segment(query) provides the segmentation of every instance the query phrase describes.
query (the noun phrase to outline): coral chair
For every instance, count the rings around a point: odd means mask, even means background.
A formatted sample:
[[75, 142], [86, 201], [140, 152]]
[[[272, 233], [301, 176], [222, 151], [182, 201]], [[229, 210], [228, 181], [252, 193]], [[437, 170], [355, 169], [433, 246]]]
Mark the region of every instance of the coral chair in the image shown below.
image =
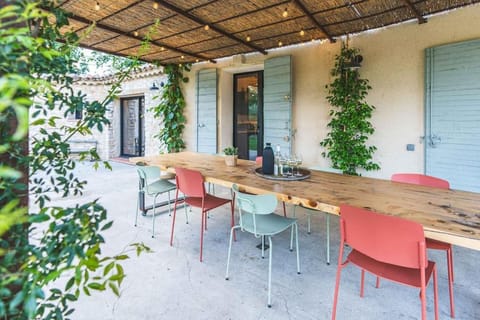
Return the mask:
[[[400, 182], [421, 185], [435, 188], [448, 189], [450, 188], [449, 182], [445, 180], [435, 177], [421, 174], [413, 173], [399, 173], [392, 175], [391, 180], [395, 182]], [[442, 250], [446, 251], [448, 271], [449, 290], [450, 302], [450, 314], [453, 319], [455, 316], [454, 306], [453, 287], [454, 278], [453, 265], [453, 252], [451, 244], [427, 238], [426, 243], [427, 249], [431, 249]]]
[[[420, 224], [396, 217], [375, 213], [365, 209], [342, 205], [340, 209], [340, 220], [341, 240], [336, 279], [332, 316], [332, 320], [336, 319], [336, 310], [341, 272], [344, 267], [350, 263], [357, 266], [361, 269], [361, 281], [360, 296], [363, 296], [365, 270], [379, 277], [410, 286], [420, 288], [421, 310], [421, 319], [426, 320], [426, 287], [433, 274], [434, 303], [435, 319], [438, 320], [437, 275], [435, 262], [427, 261], [426, 246], [423, 228]], [[352, 249], [345, 261], [343, 261], [344, 245], [349, 245]]]
[[[175, 222], [177, 205], [182, 202], [191, 206], [201, 208], [201, 222], [200, 245], [200, 262], [203, 262], [203, 238], [206, 227], [207, 212], [225, 204], [230, 203], [231, 209], [231, 225], [233, 228], [234, 222], [234, 209], [232, 200], [218, 197], [205, 192], [204, 179], [200, 172], [184, 168], [175, 168], [177, 189], [172, 224], [170, 243], [171, 247], [173, 244], [173, 239]], [[179, 199], [179, 192], [184, 193], [184, 199]]]
[[263, 254], [264, 237], [268, 237], [269, 243], [268, 292], [267, 306], [271, 308], [271, 283], [272, 253], [273, 249], [271, 237], [290, 228], [291, 228], [290, 250], [293, 251], [293, 235], [295, 231], [296, 249], [297, 273], [300, 274], [299, 250], [298, 243], [298, 232], [297, 219], [285, 217], [274, 213], [277, 205], [277, 200], [275, 196], [271, 194], [257, 195], [253, 195], [240, 192], [237, 185], [233, 185], [232, 189], [235, 195], [236, 203], [240, 213], [239, 220], [239, 224], [231, 228], [226, 271], [226, 280], [229, 280], [229, 269], [231, 250], [235, 229], [239, 229], [251, 233], [258, 238], [262, 238], [262, 258]]
[[[170, 205], [170, 191], [175, 190], [177, 186], [165, 179], [161, 179], [161, 171], [158, 167], [154, 166], [137, 166], [137, 172], [139, 176], [140, 182], [139, 181], [140, 191], [145, 195], [154, 196], [153, 207], [152, 230], [152, 238], [154, 237], [155, 231], [156, 202], [158, 196], [164, 193], [168, 193], [168, 203], [169, 215], [171, 210]], [[137, 199], [137, 209], [135, 219], [135, 226], [137, 226], [137, 222], [139, 209], [139, 204]]]

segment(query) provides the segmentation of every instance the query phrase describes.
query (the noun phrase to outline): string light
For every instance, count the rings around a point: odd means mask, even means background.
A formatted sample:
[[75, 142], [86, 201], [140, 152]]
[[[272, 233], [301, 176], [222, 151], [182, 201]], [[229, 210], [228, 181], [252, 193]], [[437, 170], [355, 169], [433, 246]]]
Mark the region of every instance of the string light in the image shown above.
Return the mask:
[[159, 6], [157, 2], [154, 2], [153, 4], [153, 8], [156, 9], [158, 9]]
[[279, 48], [280, 47], [283, 45], [282, 41], [279, 41], [278, 44]]
[[139, 33], [136, 31], [134, 31], [133, 35], [136, 37], [138, 37]]
[[283, 17], [286, 18], [288, 17], [288, 10], [286, 7], [282, 14]]
[[251, 41], [251, 38], [248, 34], [246, 37], [246, 41], [249, 42]]
[[181, 57], [182, 61], [184, 58], [183, 54]]
[[305, 35], [305, 31], [302, 29], [300, 32], [300, 36], [304, 36]]
[[208, 31], [210, 29], [209, 25], [205, 25], [204, 28], [205, 31]]
[[163, 47], [161, 47], [160, 50], [163, 51], [166, 49]]
[[199, 59], [194, 60], [196, 61], [197, 64], [199, 61]]
[[99, 11], [101, 8], [99, 2], [97, 1], [94, 8], [95, 8], [96, 11]]

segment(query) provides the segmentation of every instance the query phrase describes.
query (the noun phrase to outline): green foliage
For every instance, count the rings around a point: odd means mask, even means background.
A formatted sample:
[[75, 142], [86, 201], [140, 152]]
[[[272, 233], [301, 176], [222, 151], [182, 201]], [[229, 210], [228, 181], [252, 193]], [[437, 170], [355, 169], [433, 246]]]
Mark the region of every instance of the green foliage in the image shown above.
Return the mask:
[[227, 147], [223, 149], [224, 154], [227, 155], [238, 155], [238, 148], [236, 147], [229, 146], [231, 147]]
[[[114, 97], [122, 81], [134, 67], [133, 64], [118, 76], [118, 82], [113, 86], [104, 101], [87, 102], [84, 93], [73, 91], [71, 74], [77, 73], [75, 56], [69, 53], [78, 43], [78, 36], [70, 32], [60, 33], [60, 29], [68, 24], [67, 16], [50, 1], [12, 1], [0, 9], [0, 156], [16, 166], [0, 164], [0, 319], [63, 319], [75, 311], [68, 305], [82, 294], [90, 295], [91, 291], [111, 289], [117, 295], [124, 276], [121, 261], [128, 258], [128, 251], [142, 252], [149, 250], [143, 244], [133, 244], [132, 249], [110, 257], [100, 255], [100, 246], [105, 242], [101, 233], [112, 226], [112, 221], [108, 221], [106, 210], [96, 201], [65, 208], [50, 205], [51, 194], [59, 194], [64, 197], [83, 193], [86, 182], [78, 179], [74, 174], [75, 164], [69, 157], [70, 149], [69, 140], [74, 134], [89, 135], [95, 129], [101, 131], [109, 123], [105, 116], [106, 106]], [[71, 127], [57, 125], [58, 117], [49, 115], [52, 110], [61, 110], [66, 114], [75, 112], [79, 105], [85, 110], [83, 119]], [[31, 155], [23, 154], [30, 113], [32, 120], [31, 126], [40, 126], [38, 134], [32, 139]], [[33, 199], [37, 209], [21, 207], [21, 199], [29, 195]], [[29, 166], [30, 190], [22, 180], [23, 168]], [[68, 278], [68, 282], [59, 289], [56, 281], [61, 277]], [[88, 153], [99, 166], [99, 158], [95, 149]], [[51, 14], [55, 15], [55, 23], [48, 19]], [[40, 5], [49, 11], [38, 10]]]
[[184, 71], [190, 71], [190, 65], [180, 65], [170, 64], [165, 66], [164, 67], [164, 72], [167, 76], [167, 80], [163, 87], [161, 95], [160, 103], [152, 109], [155, 118], [161, 119], [163, 123], [163, 127], [155, 137], [159, 138], [162, 146], [166, 148], [168, 153], [173, 152], [178, 152], [185, 148], [185, 143], [182, 138], [183, 132], [185, 126], [186, 120], [184, 115], [185, 101], [181, 88], [181, 83], [187, 83], [189, 79], [183, 75]]
[[368, 92], [371, 88], [367, 79], [362, 79], [357, 68], [349, 68], [349, 64], [359, 53], [358, 49], [342, 46], [340, 54], [336, 56], [335, 65], [330, 74], [335, 78], [333, 82], [326, 86], [328, 90], [327, 100], [331, 104], [332, 108], [330, 112], [331, 119], [328, 125], [330, 131], [320, 145], [326, 149], [321, 155], [330, 159], [334, 168], [341, 169], [345, 174], [358, 175], [357, 170], [361, 168], [368, 171], [380, 169], [379, 165], [371, 160], [377, 147], [366, 145], [369, 136], [374, 133], [374, 129], [369, 120], [375, 107], [368, 104], [365, 100]]

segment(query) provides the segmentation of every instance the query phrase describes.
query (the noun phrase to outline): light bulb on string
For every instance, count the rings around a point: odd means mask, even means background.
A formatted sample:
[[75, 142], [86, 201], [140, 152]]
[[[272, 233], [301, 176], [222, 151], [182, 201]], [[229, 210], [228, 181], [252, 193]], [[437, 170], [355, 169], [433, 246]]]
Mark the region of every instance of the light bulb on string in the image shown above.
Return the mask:
[[97, 1], [94, 7], [95, 10], [98, 11], [101, 9], [99, 2]]
[[249, 42], [251, 41], [251, 37], [247, 35], [246, 37], [246, 41]]
[[283, 17], [286, 18], [288, 17], [288, 10], [286, 7], [282, 14]]
[[299, 34], [301, 34], [299, 35], [303, 37], [305, 35], [305, 31], [302, 29]]
[[154, 2], [153, 4], [153, 8], [156, 9], [158, 9], [159, 6], [157, 2]]

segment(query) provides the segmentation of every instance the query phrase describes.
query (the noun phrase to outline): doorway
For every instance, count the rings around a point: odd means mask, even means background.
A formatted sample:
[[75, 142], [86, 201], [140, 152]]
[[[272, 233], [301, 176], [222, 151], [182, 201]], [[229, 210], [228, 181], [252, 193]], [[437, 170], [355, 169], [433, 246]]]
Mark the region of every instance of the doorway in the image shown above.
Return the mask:
[[238, 148], [238, 156], [240, 159], [255, 160], [256, 157], [262, 155], [263, 145], [263, 71], [234, 74], [234, 125], [233, 136], [234, 146]]
[[426, 174], [436, 176], [448, 180], [452, 189], [456, 189], [475, 192], [480, 192], [480, 164], [478, 160], [480, 156], [480, 142], [479, 138], [480, 130], [478, 124], [480, 117], [480, 40], [474, 40], [444, 45], [426, 49], [426, 91], [425, 170]]
[[144, 131], [144, 97], [137, 97], [121, 98], [120, 102], [121, 106], [121, 147], [120, 156], [144, 156], [144, 142], [145, 138]]

